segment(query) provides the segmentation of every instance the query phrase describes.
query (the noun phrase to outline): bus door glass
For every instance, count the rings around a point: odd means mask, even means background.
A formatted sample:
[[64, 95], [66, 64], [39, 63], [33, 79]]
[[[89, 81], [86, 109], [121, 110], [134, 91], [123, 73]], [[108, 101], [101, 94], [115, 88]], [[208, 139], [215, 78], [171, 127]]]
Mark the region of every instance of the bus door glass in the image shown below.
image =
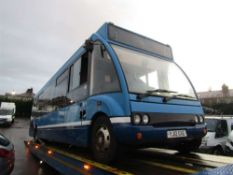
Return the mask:
[[88, 66], [89, 54], [90, 53], [86, 52], [75, 62], [71, 65], [70, 69], [69, 88], [68, 96], [70, 104], [67, 111], [66, 118], [66, 122], [78, 122], [85, 118], [86, 114], [86, 105], [85, 98], [87, 97], [88, 93]]

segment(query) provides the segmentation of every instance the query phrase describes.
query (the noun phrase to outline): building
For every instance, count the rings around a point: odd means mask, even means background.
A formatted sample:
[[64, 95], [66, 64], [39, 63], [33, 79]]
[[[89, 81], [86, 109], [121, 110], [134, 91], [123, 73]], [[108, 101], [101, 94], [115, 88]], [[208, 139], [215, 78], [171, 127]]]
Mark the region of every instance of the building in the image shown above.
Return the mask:
[[233, 89], [224, 89], [224, 87], [223, 86], [222, 90], [214, 91], [198, 92], [197, 94], [202, 104], [206, 106], [211, 106], [217, 104], [221, 104], [219, 103], [224, 104], [222, 103], [226, 104], [233, 103]]

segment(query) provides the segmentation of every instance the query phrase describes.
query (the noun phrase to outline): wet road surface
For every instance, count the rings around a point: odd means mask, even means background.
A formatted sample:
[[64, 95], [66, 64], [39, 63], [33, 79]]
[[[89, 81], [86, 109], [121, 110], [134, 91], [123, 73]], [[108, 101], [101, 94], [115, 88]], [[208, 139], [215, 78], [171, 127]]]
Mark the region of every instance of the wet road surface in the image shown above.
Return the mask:
[[57, 175], [58, 173], [51, 168], [46, 165], [41, 165], [39, 164], [39, 160], [32, 156], [28, 150], [29, 149], [26, 149], [24, 144], [24, 140], [30, 139], [28, 132], [29, 130], [29, 119], [24, 119], [18, 118], [20, 119], [15, 119], [15, 123], [10, 127], [5, 127], [1, 126], [0, 129], [0, 133], [1, 133], [7, 137], [8, 139], [12, 141], [15, 147], [15, 166], [12, 175]]

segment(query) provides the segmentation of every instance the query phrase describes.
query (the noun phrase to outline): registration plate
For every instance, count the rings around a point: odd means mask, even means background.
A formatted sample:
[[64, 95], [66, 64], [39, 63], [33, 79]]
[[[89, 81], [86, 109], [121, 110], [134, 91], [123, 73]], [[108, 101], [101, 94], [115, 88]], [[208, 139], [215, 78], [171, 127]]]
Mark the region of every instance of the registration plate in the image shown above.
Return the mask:
[[170, 130], [172, 131], [167, 131], [167, 138], [180, 138], [187, 137], [187, 133], [186, 130]]

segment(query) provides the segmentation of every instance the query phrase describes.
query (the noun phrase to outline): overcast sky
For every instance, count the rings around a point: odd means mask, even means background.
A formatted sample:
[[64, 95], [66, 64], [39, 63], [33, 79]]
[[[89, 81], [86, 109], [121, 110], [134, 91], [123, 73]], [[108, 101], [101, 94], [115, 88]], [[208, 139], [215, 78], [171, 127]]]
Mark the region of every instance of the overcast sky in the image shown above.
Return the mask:
[[191, 1], [183, 0], [162, 0], [158, 1], [154, 0], [84, 0], [41, 0], [37, 1], [29, 0], [0, 0], [0, 94], [14, 90], [18, 93], [22, 93], [28, 88], [32, 87], [36, 93], [59, 68], [80, 46], [83, 42], [105, 22], [112, 22], [118, 25], [170, 45], [173, 49], [173, 54], [176, 61], [185, 71], [188, 75], [193, 83], [197, 91], [205, 91], [210, 88], [213, 90], [221, 89], [223, 83], [227, 84], [229, 88], [233, 88], [233, 66], [232, 62], [233, 56], [233, 3], [229, 0], [216, 1], [214, 0], [195, 0]]

